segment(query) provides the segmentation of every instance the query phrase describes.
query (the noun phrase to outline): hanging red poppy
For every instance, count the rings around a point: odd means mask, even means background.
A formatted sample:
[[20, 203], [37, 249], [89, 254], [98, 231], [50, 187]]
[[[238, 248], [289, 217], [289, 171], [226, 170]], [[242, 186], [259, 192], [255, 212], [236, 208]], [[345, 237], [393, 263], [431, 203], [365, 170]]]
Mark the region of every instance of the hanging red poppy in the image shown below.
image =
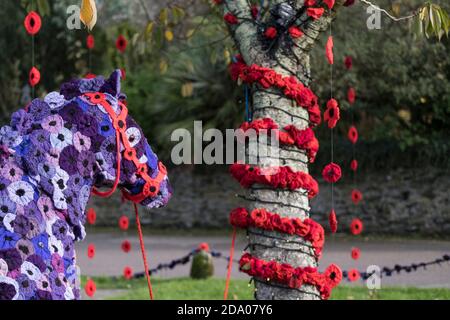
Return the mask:
[[332, 9], [335, 3], [335, 0], [323, 0], [323, 2], [327, 5], [330, 10]]
[[34, 11], [30, 11], [25, 18], [24, 23], [25, 28], [28, 34], [33, 35], [37, 34], [39, 31], [41, 27], [42, 23], [39, 14]]
[[308, 8], [307, 11], [307, 15], [314, 19], [314, 20], [318, 19], [322, 16], [324, 12], [324, 8]]
[[362, 232], [363, 228], [363, 225], [361, 220], [357, 218], [356, 218], [354, 219], [353, 219], [350, 225], [350, 230], [353, 235], [358, 235]]
[[121, 249], [126, 253], [128, 253], [131, 249], [131, 245], [130, 241], [126, 240], [124, 240], [121, 245]]
[[326, 45], [326, 56], [329, 64], [334, 64], [334, 60], [333, 47], [333, 37], [331, 36], [329, 36]]
[[322, 172], [322, 175], [325, 181], [331, 183], [335, 183], [341, 178], [342, 174], [340, 166], [334, 163], [329, 163], [329, 164], [325, 166]]
[[338, 227], [338, 223], [335, 211], [336, 210], [332, 209], [329, 215], [329, 222], [330, 228], [332, 233], [336, 233]]
[[353, 282], [359, 280], [360, 276], [360, 275], [359, 271], [355, 269], [352, 269], [348, 271], [348, 277], [349, 281]]
[[356, 99], [356, 93], [354, 88], [351, 87], [348, 89], [347, 96], [348, 101], [350, 104], [354, 104]]
[[274, 39], [277, 35], [277, 29], [273, 27], [268, 27], [270, 28], [267, 28], [264, 34], [266, 38], [270, 39]]
[[351, 56], [346, 56], [344, 60], [344, 64], [347, 69], [349, 70], [351, 69], [353, 64], [353, 60]]
[[209, 244], [205, 242], [202, 242], [202, 244], [201, 242], [197, 248], [197, 250], [202, 251], [204, 251], [209, 252], [210, 250]]
[[228, 14], [225, 14], [223, 18], [224, 18], [225, 21], [229, 24], [234, 25], [238, 23], [238, 20], [236, 16], [230, 13], [226, 13]]
[[87, 250], [87, 255], [89, 259], [90, 259], [94, 258], [95, 254], [95, 245], [93, 244], [89, 244]]
[[129, 221], [128, 217], [123, 215], [119, 219], [119, 225], [120, 229], [124, 230], [124, 231], [128, 229], [129, 227]]
[[29, 73], [29, 84], [33, 87], [35, 87], [40, 81], [40, 76], [41, 78], [40, 72], [36, 67], [32, 67]]
[[96, 286], [95, 282], [91, 279], [88, 279], [85, 285], [85, 293], [90, 297], [94, 296], [94, 295], [96, 291]]
[[126, 79], [126, 72], [125, 68], [121, 68], [120, 70], [121, 74], [121, 79], [124, 80]]
[[358, 248], [352, 248], [351, 253], [351, 255], [352, 259], [357, 260], [360, 258], [360, 249]]
[[339, 110], [338, 102], [334, 99], [330, 99], [327, 103], [326, 109], [324, 113], [324, 119], [328, 124], [328, 126], [330, 129], [335, 127], [340, 118], [340, 108]]
[[123, 275], [125, 279], [130, 280], [133, 276], [133, 271], [131, 267], [127, 266], [126, 266], [123, 271]]
[[88, 223], [92, 225], [95, 224], [96, 220], [96, 213], [95, 209], [91, 208], [89, 209], [88, 210], [87, 215], [87, 219]]
[[86, 44], [88, 49], [93, 49], [95, 45], [95, 39], [93, 35], [91, 34], [89, 34], [86, 39]]
[[119, 35], [116, 41], [116, 48], [122, 53], [126, 50], [127, 44], [128, 43], [126, 39], [123, 35]]
[[299, 38], [303, 36], [303, 33], [300, 28], [293, 26], [291, 26], [288, 30], [289, 33], [292, 38], [295, 39]]
[[349, 130], [348, 131], [348, 139], [352, 142], [350, 143], [356, 144], [356, 143], [358, 139], [358, 132], [355, 126], [350, 126]]
[[363, 198], [362, 194], [359, 190], [355, 189], [353, 189], [351, 194], [351, 198], [354, 204], [358, 204], [362, 199]]
[[353, 159], [350, 164], [350, 167], [352, 171], [357, 171], [358, 165], [358, 161], [355, 159]]
[[252, 5], [251, 10], [251, 14], [254, 20], [255, 19], [257, 18], [259, 13], [259, 9], [257, 5]]

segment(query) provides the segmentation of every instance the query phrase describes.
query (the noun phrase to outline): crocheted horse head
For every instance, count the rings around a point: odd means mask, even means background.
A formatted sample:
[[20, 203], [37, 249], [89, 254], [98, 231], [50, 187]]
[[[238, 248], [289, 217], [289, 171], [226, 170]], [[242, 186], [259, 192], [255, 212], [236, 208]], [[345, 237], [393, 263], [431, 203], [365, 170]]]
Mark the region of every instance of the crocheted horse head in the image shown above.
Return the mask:
[[0, 128], [0, 299], [76, 299], [80, 297], [75, 261], [74, 242], [84, 238], [85, 209], [93, 187], [116, 185], [123, 190], [127, 198], [150, 208], [159, 207], [167, 203], [172, 193], [164, 167], [158, 160], [145, 138], [141, 129], [126, 111], [124, 96], [120, 91], [120, 71], [116, 71], [106, 80], [102, 77], [71, 81], [62, 86], [60, 92], [52, 92], [42, 100], [34, 99], [26, 110], [19, 110], [13, 114], [10, 126]]

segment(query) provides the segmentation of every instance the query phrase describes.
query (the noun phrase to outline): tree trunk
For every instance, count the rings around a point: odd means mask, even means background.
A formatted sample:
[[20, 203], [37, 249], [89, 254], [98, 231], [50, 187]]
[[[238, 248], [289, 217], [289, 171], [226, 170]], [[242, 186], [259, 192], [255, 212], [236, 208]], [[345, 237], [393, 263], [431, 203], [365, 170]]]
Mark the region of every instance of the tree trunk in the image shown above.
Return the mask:
[[[295, 41], [295, 45], [288, 47], [281, 43], [279, 47], [268, 51], [262, 44], [264, 26], [271, 25], [273, 16], [267, 17], [257, 25], [252, 18], [247, 0], [229, 0], [224, 2], [225, 13], [233, 13], [238, 19], [238, 25], [230, 25], [230, 31], [244, 60], [247, 65], [255, 64], [273, 69], [278, 73], [284, 76], [294, 76], [305, 85], [309, 85], [310, 73], [309, 52], [320, 32], [326, 30], [334, 14], [325, 14], [320, 19], [312, 21], [305, 15], [304, 0], [291, 1], [290, 5], [295, 9], [297, 19], [295, 25], [300, 25], [305, 35]], [[318, 263], [310, 243], [297, 236], [292, 236], [277, 232], [251, 228], [248, 232], [249, 249], [251, 254], [256, 257], [268, 261], [274, 260], [280, 263], [287, 263], [294, 267], [317, 267]], [[269, 118], [274, 120], [280, 128], [292, 124], [301, 130], [309, 126], [307, 109], [296, 106], [296, 102], [281, 95], [273, 88], [265, 89], [260, 86], [253, 86], [252, 91], [254, 113], [252, 119]], [[266, 187], [261, 191], [261, 186], [255, 185], [246, 191], [244, 198], [247, 199], [245, 204], [249, 211], [258, 208], [264, 208], [285, 217], [305, 219], [309, 217], [309, 199], [303, 190], [289, 191], [272, 190]], [[255, 299], [262, 300], [274, 299], [293, 300], [320, 299], [320, 294], [314, 286], [304, 285], [299, 289], [293, 289], [259, 279], [255, 279]], [[278, 165], [289, 166], [296, 171], [308, 172], [308, 158], [304, 150], [281, 146], [279, 150], [280, 159]], [[269, 11], [285, 1], [269, 1], [270, 5]], [[263, 166], [269, 165], [274, 159], [266, 158], [260, 160]], [[333, 12], [345, 1], [337, 1]]]

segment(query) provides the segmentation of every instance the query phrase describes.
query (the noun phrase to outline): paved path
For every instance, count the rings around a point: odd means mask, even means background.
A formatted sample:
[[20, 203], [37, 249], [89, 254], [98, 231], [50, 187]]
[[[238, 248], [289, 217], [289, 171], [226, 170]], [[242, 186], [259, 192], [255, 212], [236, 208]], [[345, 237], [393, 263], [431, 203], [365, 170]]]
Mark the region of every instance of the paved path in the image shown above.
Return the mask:
[[[325, 246], [323, 257], [320, 261], [321, 270], [330, 263], [335, 263], [341, 266], [343, 270], [354, 268], [364, 270], [368, 265], [393, 266], [397, 264], [407, 264], [424, 261], [429, 261], [446, 254], [450, 254], [450, 242], [438, 241], [404, 240], [400, 241], [388, 240], [376, 240], [352, 242], [348, 240], [329, 239]], [[93, 234], [87, 236], [86, 240], [77, 245], [78, 262], [83, 275], [121, 275], [125, 265], [131, 266], [134, 271], [143, 271], [138, 239], [135, 235], [128, 237], [132, 244], [132, 251], [126, 254], [121, 251], [120, 246], [125, 237], [121, 235], [101, 234]], [[149, 260], [150, 268], [161, 262], [166, 262], [184, 255], [203, 241], [209, 242], [211, 249], [228, 254], [230, 239], [222, 236], [191, 237], [187, 236], [150, 236], [145, 238], [145, 243]], [[422, 270], [409, 274], [405, 273], [383, 279], [382, 285], [386, 286], [391, 285], [425, 287], [445, 287], [450, 288], [450, 264], [444, 264], [440, 266], [429, 267], [426, 271]], [[160, 271], [157, 276], [163, 278], [189, 276], [190, 263], [171, 270]], [[226, 261], [221, 259], [215, 259], [215, 277], [226, 278]], [[89, 260], [86, 255], [86, 248], [89, 243], [95, 243], [97, 250], [94, 260]], [[355, 262], [350, 257], [350, 251], [353, 245], [360, 248], [362, 252], [361, 258]], [[245, 247], [245, 238], [237, 240], [236, 257], [240, 257], [241, 250]], [[249, 279], [246, 275], [238, 272], [236, 264], [233, 269], [232, 278]]]

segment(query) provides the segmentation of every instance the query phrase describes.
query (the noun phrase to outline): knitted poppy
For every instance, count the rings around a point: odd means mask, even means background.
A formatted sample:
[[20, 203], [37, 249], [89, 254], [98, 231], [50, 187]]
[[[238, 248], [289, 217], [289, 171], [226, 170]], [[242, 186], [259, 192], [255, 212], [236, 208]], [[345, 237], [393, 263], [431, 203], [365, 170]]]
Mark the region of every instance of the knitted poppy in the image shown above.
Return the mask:
[[353, 235], [358, 235], [362, 232], [363, 228], [363, 224], [361, 220], [357, 218], [354, 218], [351, 223], [350, 226], [350, 230]]
[[305, 0], [304, 5], [307, 6], [312, 6], [316, 5], [316, 0]]
[[88, 279], [85, 285], [85, 293], [90, 297], [94, 296], [96, 290], [96, 286], [95, 282], [91, 279]]
[[251, 14], [254, 20], [255, 19], [257, 18], [259, 13], [259, 9], [257, 5], [252, 5], [251, 10]]
[[197, 248], [197, 250], [202, 251], [204, 251], [209, 252], [210, 250], [209, 244], [205, 242], [202, 242], [202, 244], [201, 242]]
[[356, 99], [356, 93], [354, 88], [351, 87], [348, 89], [347, 96], [348, 101], [350, 104], [354, 104]]
[[352, 248], [351, 253], [351, 255], [352, 259], [357, 260], [360, 258], [360, 249], [358, 248]]
[[358, 139], [358, 132], [355, 126], [351, 126], [348, 131], [348, 138], [351, 142], [352, 144], [356, 144], [356, 143]]
[[358, 280], [360, 278], [360, 274], [358, 270], [354, 269], [352, 269], [348, 271], [348, 277], [349, 281], [353, 282]]
[[328, 124], [328, 126], [330, 129], [335, 127], [340, 118], [340, 108], [339, 110], [338, 102], [334, 99], [330, 99], [327, 103], [326, 109], [324, 113], [324, 119]]
[[95, 224], [96, 220], [96, 213], [95, 209], [91, 208], [89, 209], [88, 210], [87, 215], [87, 219], [88, 223], [92, 225]]
[[267, 28], [264, 34], [266, 38], [270, 39], [274, 39], [277, 35], [277, 29], [273, 27], [268, 27], [270, 28]]
[[323, 0], [323, 2], [327, 5], [330, 10], [332, 9], [335, 3], [335, 0]]
[[124, 231], [128, 229], [129, 227], [129, 221], [128, 217], [123, 215], [119, 219], [119, 225], [120, 229], [124, 230]]
[[89, 73], [85, 75], [84, 78], [87, 79], [92, 79], [96, 77], [96, 75], [92, 73]]
[[93, 35], [89, 34], [86, 39], [86, 45], [88, 49], [93, 49], [95, 45], [95, 40]]
[[326, 45], [326, 56], [329, 64], [334, 64], [333, 46], [333, 37], [331, 36], [329, 36]]
[[342, 272], [338, 265], [332, 264], [330, 264], [326, 269], [324, 273], [328, 283], [333, 287], [337, 285], [341, 282], [342, 278]]
[[123, 252], [128, 253], [131, 249], [131, 245], [130, 241], [126, 240], [124, 240], [121, 245], [121, 248]]
[[307, 11], [307, 15], [314, 19], [314, 20], [318, 19], [322, 16], [324, 12], [324, 8], [308, 8]]
[[355, 159], [353, 159], [350, 164], [350, 167], [352, 171], [356, 171], [358, 167], [358, 161]]
[[230, 13], [226, 13], [223, 18], [224, 18], [224, 19], [228, 24], [233, 25], [237, 24], [238, 22], [238, 20], [236, 16]]
[[40, 72], [36, 67], [32, 67], [29, 73], [29, 84], [33, 87], [37, 85], [40, 81], [40, 77], [41, 78]]
[[362, 194], [359, 190], [355, 189], [353, 190], [352, 190], [351, 194], [351, 198], [354, 204], [358, 204], [362, 199]]
[[299, 38], [303, 36], [303, 32], [299, 28], [295, 26], [291, 26], [288, 30], [289, 33], [292, 38], [295, 39]]
[[127, 41], [126, 39], [123, 35], [119, 35], [116, 41], [116, 47], [122, 54], [126, 49], [127, 45]]
[[133, 276], [133, 271], [131, 267], [127, 266], [126, 266], [123, 271], [123, 275], [125, 279], [130, 280]]
[[250, 216], [252, 220], [256, 227], [262, 227], [264, 226], [267, 219], [267, 213], [265, 209], [256, 209], [258, 210], [253, 210], [250, 214]]
[[351, 56], [346, 56], [344, 60], [344, 64], [347, 69], [349, 70], [351, 69], [353, 65], [353, 61]]
[[325, 166], [322, 172], [322, 175], [325, 181], [330, 183], [334, 183], [338, 181], [341, 178], [342, 174], [340, 166], [334, 163], [329, 163], [329, 164]]
[[33, 35], [37, 34], [39, 31], [41, 27], [42, 23], [39, 14], [34, 11], [30, 11], [25, 18], [24, 23], [25, 28], [28, 34]]
[[332, 232], [332, 233], [336, 233], [338, 225], [338, 223], [335, 211], [336, 210], [332, 209], [329, 215], [329, 222], [330, 228]]
[[89, 244], [87, 250], [87, 255], [89, 259], [90, 259], [94, 258], [96, 250], [95, 252], [95, 245], [93, 244]]

